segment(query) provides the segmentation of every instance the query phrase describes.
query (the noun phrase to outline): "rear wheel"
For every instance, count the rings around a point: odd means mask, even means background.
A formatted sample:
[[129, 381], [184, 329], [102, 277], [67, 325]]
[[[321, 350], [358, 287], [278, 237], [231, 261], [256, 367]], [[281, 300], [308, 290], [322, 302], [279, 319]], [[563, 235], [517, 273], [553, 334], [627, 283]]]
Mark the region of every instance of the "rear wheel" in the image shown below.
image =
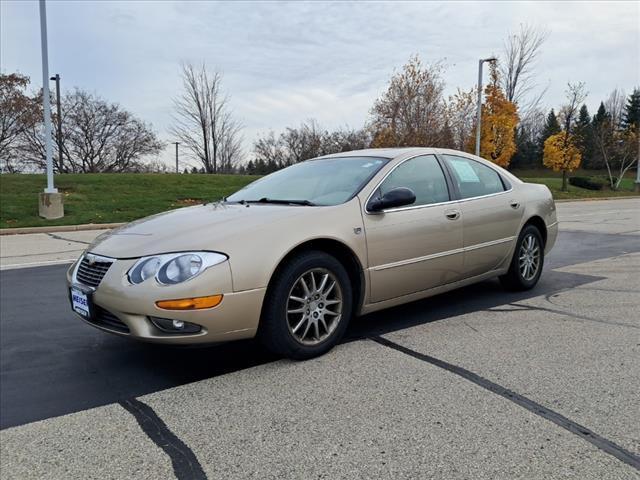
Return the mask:
[[505, 288], [509, 290], [519, 291], [531, 289], [536, 285], [539, 279], [543, 268], [544, 260], [544, 247], [541, 234], [537, 227], [533, 225], [528, 225], [524, 227], [519, 236], [509, 270], [506, 274], [500, 277], [500, 281]]
[[258, 336], [262, 343], [271, 351], [295, 359], [305, 359], [320, 355], [332, 348], [343, 335], [352, 313], [352, 290], [348, 275], [342, 264], [335, 258], [323, 252], [312, 251], [303, 253], [291, 259], [277, 274], [270, 287], [266, 297]]

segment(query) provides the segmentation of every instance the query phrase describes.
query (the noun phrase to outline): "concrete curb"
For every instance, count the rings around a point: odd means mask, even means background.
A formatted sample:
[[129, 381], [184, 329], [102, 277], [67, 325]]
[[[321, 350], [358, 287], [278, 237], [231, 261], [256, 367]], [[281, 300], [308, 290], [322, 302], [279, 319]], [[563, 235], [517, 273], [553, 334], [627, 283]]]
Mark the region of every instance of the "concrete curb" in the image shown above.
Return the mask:
[[37, 227], [31, 227], [9, 228], [0, 229], [0, 236], [7, 235], [23, 234], [46, 233], [60, 232], [81, 231], [111, 229], [125, 225], [125, 223], [109, 223], [105, 224], [90, 224], [68, 225]]
[[640, 199], [640, 196], [632, 195], [627, 196], [607, 197], [584, 198], [576, 199], [559, 199], [555, 200], [555, 203], [580, 202], [592, 201], [615, 200], [639, 199]]

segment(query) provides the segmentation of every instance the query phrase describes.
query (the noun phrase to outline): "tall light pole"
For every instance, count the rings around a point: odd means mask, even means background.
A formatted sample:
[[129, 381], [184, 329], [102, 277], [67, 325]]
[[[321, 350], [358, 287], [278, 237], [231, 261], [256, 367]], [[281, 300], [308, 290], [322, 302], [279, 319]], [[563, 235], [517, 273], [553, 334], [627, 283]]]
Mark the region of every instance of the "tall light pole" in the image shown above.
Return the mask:
[[172, 142], [175, 146], [175, 161], [176, 173], [179, 173], [178, 154], [178, 146], [180, 142]]
[[43, 104], [44, 116], [47, 186], [42, 193], [39, 194], [39, 215], [46, 219], [54, 219], [64, 217], [62, 200], [62, 196], [54, 186], [53, 172], [52, 145], [51, 132], [52, 134], [49, 82], [47, 36], [46, 7], [45, 0], [40, 0], [39, 5], [41, 36], [42, 69], [43, 87]]
[[481, 117], [482, 95], [482, 71], [484, 62], [494, 62], [497, 60], [494, 56], [490, 58], [482, 59], [479, 60], [478, 75], [478, 84], [477, 107], [476, 137], [475, 153], [476, 157], [480, 155], [481, 126]]
[[51, 121], [50, 93], [49, 86], [47, 32], [46, 17], [46, 7], [45, 0], [39, 0], [41, 35], [42, 70], [43, 80], [43, 102], [44, 116], [45, 138], [46, 163], [47, 179], [47, 186], [44, 193], [57, 193], [57, 189], [54, 187], [53, 176], [52, 151], [51, 134], [52, 130]]
[[59, 169], [63, 168], [62, 167], [63, 146], [62, 143], [62, 122], [61, 111], [60, 88], [60, 75], [55, 73], [55, 75], [49, 79], [56, 82], [56, 90], [57, 112], [57, 139], [59, 155]]

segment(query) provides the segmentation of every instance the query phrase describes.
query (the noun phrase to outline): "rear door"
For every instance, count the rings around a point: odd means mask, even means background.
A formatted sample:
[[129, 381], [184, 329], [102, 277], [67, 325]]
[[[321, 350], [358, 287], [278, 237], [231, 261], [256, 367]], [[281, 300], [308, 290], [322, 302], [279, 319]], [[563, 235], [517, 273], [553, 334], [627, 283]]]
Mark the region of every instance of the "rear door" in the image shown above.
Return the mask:
[[519, 224], [524, 210], [521, 204], [521, 199], [517, 198], [508, 181], [500, 175], [498, 171], [480, 162], [467, 157], [446, 154], [442, 155], [450, 172], [460, 200], [458, 205], [463, 219], [463, 246], [464, 250], [463, 271], [464, 279], [488, 272], [497, 268], [506, 260], [517, 237]]
[[441, 164], [434, 155], [423, 155], [405, 160], [396, 166], [385, 178], [371, 196], [381, 195], [394, 188], [401, 187], [409, 188], [416, 194], [416, 201], [411, 205], [373, 213], [365, 212], [364, 219], [370, 270], [370, 302], [377, 302], [424, 290], [455, 281], [462, 276], [462, 221], [458, 207], [451, 199], [450, 192], [451, 185], [447, 181]]

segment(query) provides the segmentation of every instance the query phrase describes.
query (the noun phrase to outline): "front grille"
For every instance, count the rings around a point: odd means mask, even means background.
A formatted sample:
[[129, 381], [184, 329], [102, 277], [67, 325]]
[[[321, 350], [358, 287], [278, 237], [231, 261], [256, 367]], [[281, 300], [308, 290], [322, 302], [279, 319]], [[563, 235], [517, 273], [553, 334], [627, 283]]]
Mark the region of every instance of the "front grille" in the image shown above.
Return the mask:
[[97, 287], [109, 269], [113, 262], [100, 260], [102, 261], [97, 260], [92, 263], [90, 263], [87, 256], [85, 256], [78, 267], [76, 274], [76, 279], [81, 283], [93, 287]]
[[129, 327], [116, 316], [110, 312], [96, 305], [95, 308], [95, 315], [90, 321], [96, 325], [107, 329], [117, 331], [123, 333], [130, 333]]

